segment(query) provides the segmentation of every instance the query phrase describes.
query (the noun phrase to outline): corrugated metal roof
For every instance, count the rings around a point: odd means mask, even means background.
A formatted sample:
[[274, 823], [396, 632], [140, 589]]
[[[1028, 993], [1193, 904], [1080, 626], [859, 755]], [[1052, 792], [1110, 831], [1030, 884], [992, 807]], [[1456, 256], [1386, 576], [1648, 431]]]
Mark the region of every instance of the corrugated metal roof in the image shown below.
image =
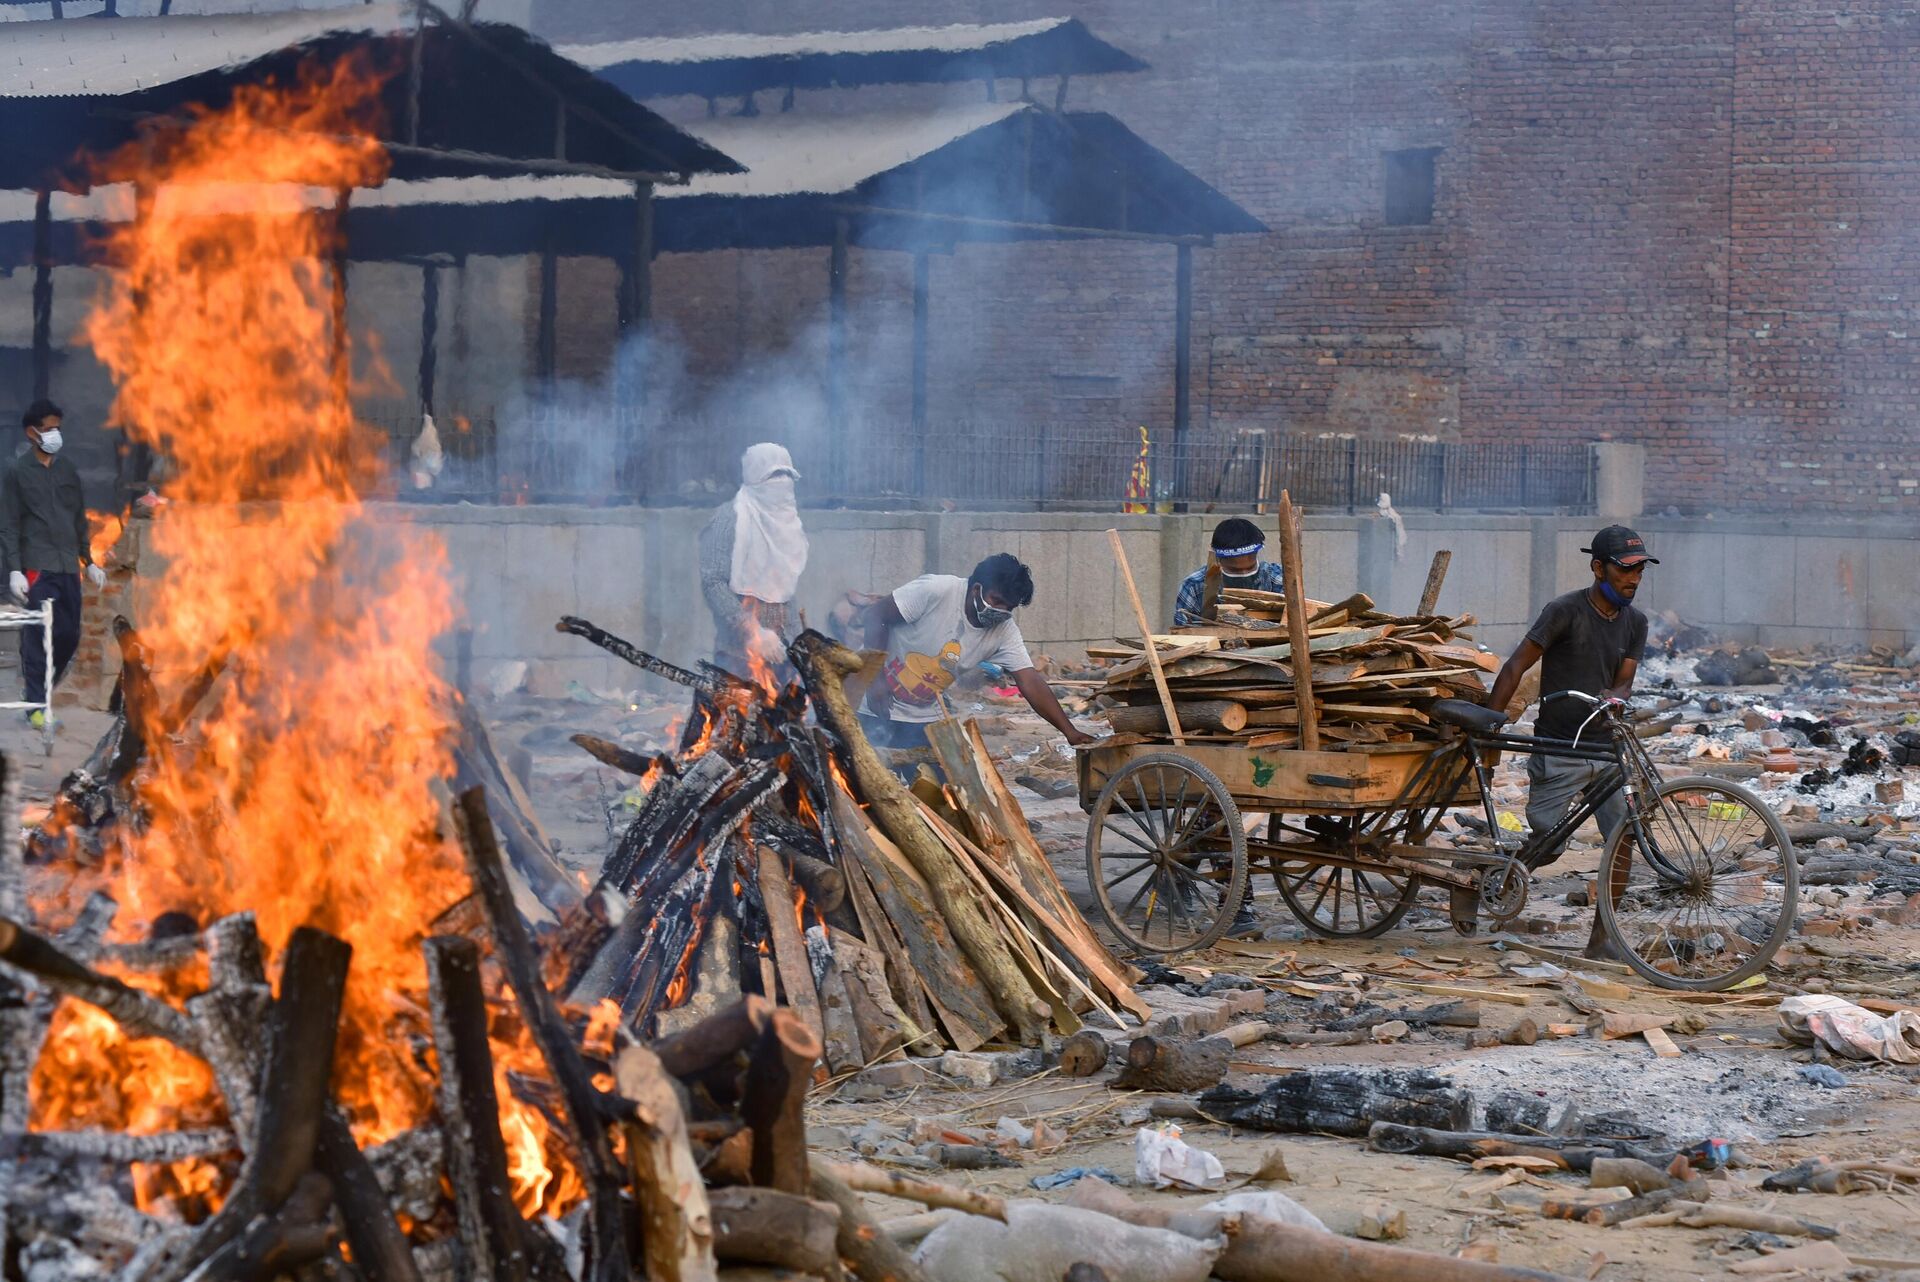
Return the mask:
[[1061, 17], [999, 24], [958, 24], [857, 31], [826, 31], [784, 35], [729, 33], [677, 38], [647, 38], [588, 44], [557, 46], [559, 52], [594, 70], [621, 63], [689, 64], [735, 59], [788, 59], [837, 54], [866, 54], [916, 52], [975, 52], [1063, 27], [1072, 19]]
[[928, 83], [1006, 77], [1035, 77], [1138, 71], [1148, 64], [1099, 38], [1076, 18], [1045, 18], [1030, 21], [776, 35], [733, 33], [565, 46], [559, 51], [639, 98], [690, 94], [716, 96], [789, 88], [823, 88], [895, 83]]
[[132, 94], [206, 72], [243, 65], [318, 36], [339, 31], [393, 32], [412, 29], [414, 22], [410, 5], [384, 3], [343, 8], [213, 16], [172, 15], [164, 17], [99, 20], [49, 20], [8, 24], [0, 44], [0, 97], [27, 98]]

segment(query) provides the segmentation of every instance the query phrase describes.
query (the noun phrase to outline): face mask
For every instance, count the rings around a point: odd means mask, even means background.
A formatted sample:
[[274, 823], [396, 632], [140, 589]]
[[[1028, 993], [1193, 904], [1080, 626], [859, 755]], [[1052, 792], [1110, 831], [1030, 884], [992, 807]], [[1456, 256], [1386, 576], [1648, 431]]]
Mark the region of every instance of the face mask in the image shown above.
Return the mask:
[[1603, 578], [1598, 582], [1602, 595], [1609, 603], [1617, 608], [1629, 605], [1629, 599], [1617, 591], [1608, 581]]
[[46, 430], [40, 433], [38, 447], [50, 455], [58, 453], [62, 447], [63, 441], [60, 429], [55, 428]]
[[974, 614], [977, 626], [983, 629], [990, 629], [1011, 620], [1013, 611], [990, 606], [986, 602], [983, 590], [974, 600]]
[[1246, 575], [1234, 575], [1222, 573], [1222, 584], [1227, 587], [1246, 589], [1257, 588], [1260, 575], [1256, 571]]

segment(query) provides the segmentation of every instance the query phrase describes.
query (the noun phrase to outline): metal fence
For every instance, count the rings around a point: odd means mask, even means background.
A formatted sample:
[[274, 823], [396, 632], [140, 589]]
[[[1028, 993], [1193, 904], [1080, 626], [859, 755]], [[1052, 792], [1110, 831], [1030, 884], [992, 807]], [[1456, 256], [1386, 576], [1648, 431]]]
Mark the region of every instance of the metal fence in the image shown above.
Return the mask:
[[1588, 513], [1595, 504], [1594, 451], [1586, 444], [1488, 444], [1260, 431], [1174, 433], [1142, 430], [962, 422], [929, 425], [924, 431], [894, 424], [795, 436], [759, 425], [681, 420], [647, 424], [636, 414], [535, 410], [510, 415], [445, 413], [437, 417], [443, 467], [431, 486], [416, 490], [406, 483], [421, 425], [413, 418], [382, 422], [392, 463], [403, 476], [400, 497], [424, 501], [642, 503], [716, 502], [736, 485], [739, 453], [754, 441], [772, 439], [788, 445], [802, 474], [801, 496], [806, 506], [940, 506], [1114, 510], [1239, 510], [1277, 503], [1282, 489], [1307, 508], [1355, 511], [1372, 507], [1384, 492], [1397, 509]]

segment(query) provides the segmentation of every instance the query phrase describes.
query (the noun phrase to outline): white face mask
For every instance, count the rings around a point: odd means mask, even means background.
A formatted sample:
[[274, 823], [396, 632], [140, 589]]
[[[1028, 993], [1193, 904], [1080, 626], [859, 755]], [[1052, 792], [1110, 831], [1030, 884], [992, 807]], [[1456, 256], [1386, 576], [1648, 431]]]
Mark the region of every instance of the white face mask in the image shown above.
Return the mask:
[[63, 439], [60, 429], [55, 428], [42, 431], [39, 436], [38, 447], [50, 455], [57, 454], [62, 447]]

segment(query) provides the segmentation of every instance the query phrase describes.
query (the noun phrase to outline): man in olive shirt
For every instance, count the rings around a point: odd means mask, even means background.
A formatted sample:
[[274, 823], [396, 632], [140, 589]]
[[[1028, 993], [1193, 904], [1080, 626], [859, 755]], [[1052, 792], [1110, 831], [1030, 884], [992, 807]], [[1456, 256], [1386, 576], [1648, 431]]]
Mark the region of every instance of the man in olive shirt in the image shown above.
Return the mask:
[[[36, 611], [46, 600], [53, 603], [53, 682], [57, 685], [78, 645], [81, 620], [80, 566], [84, 565], [95, 588], [105, 584], [104, 570], [90, 562], [88, 526], [81, 479], [71, 460], [62, 456], [61, 409], [50, 401], [40, 400], [29, 407], [22, 419], [29, 444], [0, 475], [0, 559], [4, 559], [10, 594], [17, 604]], [[47, 657], [41, 629], [29, 628], [22, 633], [21, 656], [27, 703], [44, 703], [47, 687]], [[43, 714], [37, 710], [29, 715], [35, 726], [42, 724]]]
[[[1599, 531], [1588, 549], [1593, 582], [1549, 602], [1516, 650], [1500, 669], [1486, 703], [1490, 708], [1507, 709], [1524, 674], [1542, 659], [1541, 708], [1535, 723], [1535, 736], [1573, 742], [1593, 709], [1577, 700], [1548, 700], [1553, 693], [1574, 689], [1600, 698], [1628, 698], [1649, 631], [1647, 617], [1632, 606], [1646, 565], [1660, 563], [1647, 553], [1643, 540], [1628, 527], [1614, 525]], [[1610, 763], [1535, 754], [1528, 757], [1528, 825], [1535, 834], [1548, 831], [1564, 817], [1576, 798]], [[1596, 810], [1604, 849], [1626, 820], [1626, 797], [1618, 790]], [[1612, 955], [1596, 915], [1586, 952], [1590, 958]], [[1605, 733], [1590, 726], [1580, 740], [1582, 746], [1607, 747]], [[1471, 908], [1465, 903], [1456, 905], [1456, 915]]]

